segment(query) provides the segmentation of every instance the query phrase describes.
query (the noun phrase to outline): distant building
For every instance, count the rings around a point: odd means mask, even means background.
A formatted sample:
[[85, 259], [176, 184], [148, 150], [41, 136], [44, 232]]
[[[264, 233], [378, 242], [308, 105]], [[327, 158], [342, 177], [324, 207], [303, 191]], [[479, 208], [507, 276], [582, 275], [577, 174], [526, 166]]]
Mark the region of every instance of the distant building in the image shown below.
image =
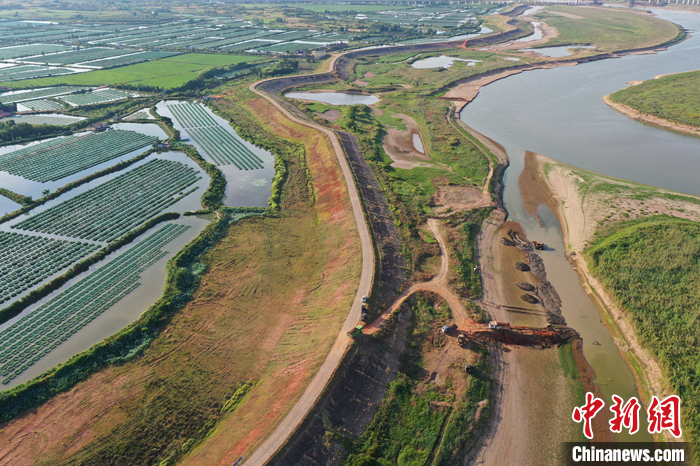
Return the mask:
[[0, 118], [4, 118], [12, 115], [12, 114], [8, 112], [0, 111]]
[[98, 124], [94, 124], [91, 126], [92, 130], [97, 131], [103, 131], [107, 130], [107, 125], [103, 123], [96, 123]]

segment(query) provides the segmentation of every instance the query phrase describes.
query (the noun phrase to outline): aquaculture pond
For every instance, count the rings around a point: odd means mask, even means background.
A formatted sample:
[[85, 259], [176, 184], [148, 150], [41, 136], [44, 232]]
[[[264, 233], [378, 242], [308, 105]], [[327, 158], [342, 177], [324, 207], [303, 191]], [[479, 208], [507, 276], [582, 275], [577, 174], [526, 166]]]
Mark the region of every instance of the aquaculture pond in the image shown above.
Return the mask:
[[181, 132], [181, 137], [194, 146], [204, 158], [218, 167], [226, 177], [227, 185], [224, 203], [230, 207], [264, 207], [268, 205], [274, 171], [274, 156], [267, 151], [257, 147], [239, 137], [235, 131], [227, 121], [215, 114], [207, 107], [199, 103], [180, 101], [162, 101], [157, 106], [157, 113], [172, 119], [175, 128]]
[[128, 245], [91, 267], [89, 271], [71, 280], [61, 288], [27, 309], [18, 316], [0, 327], [0, 337], [4, 343], [0, 350], [0, 390], [11, 388], [41, 374], [107, 338], [138, 319], [141, 314], [161, 296], [165, 283], [167, 261], [203, 230], [209, 221], [195, 217], [181, 217], [180, 219], [155, 226]]
[[[168, 137], [157, 124], [121, 123], [104, 132], [96, 133], [88, 131], [71, 136], [47, 139], [23, 145], [8, 146], [0, 148], [0, 187], [4, 188], [22, 195], [40, 198], [46, 190], [52, 192], [65, 185], [134, 157], [148, 150], [155, 141]], [[29, 165], [41, 168], [30, 179], [24, 176], [35, 170], [29, 170]], [[31, 164], [27, 165], [26, 171], [19, 166], [28, 164], [28, 160], [20, 160], [20, 156], [31, 156]], [[43, 167], [49, 167], [53, 174], [49, 179], [42, 173]], [[62, 165], [55, 163], [54, 155], [60, 157]], [[44, 150], [51, 147], [50, 153]]]

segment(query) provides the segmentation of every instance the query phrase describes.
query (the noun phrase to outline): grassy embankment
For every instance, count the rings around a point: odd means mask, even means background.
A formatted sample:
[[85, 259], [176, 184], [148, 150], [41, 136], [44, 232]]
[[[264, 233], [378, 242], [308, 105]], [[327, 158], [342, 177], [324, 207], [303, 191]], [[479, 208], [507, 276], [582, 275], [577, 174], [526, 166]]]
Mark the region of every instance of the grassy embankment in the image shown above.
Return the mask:
[[[606, 8], [576, 7], [559, 5], [549, 6], [542, 12], [537, 13], [535, 17], [556, 28], [559, 34], [540, 47], [545, 47], [561, 45], [596, 45], [596, 50], [585, 54], [594, 54], [598, 52], [610, 52], [644, 48], [671, 42], [679, 36], [684, 37], [684, 33], [674, 24], [646, 13], [640, 13], [622, 9]], [[562, 13], [569, 16], [561, 16], [556, 13]]]
[[623, 89], [614, 93], [609, 96], [612, 101], [628, 106], [641, 113], [684, 125], [700, 127], [700, 71], [689, 72], [669, 75], [646, 81], [640, 84]]
[[[359, 59], [353, 68], [354, 74], [349, 81], [323, 86], [322, 89], [376, 91], [392, 91], [382, 95], [380, 102], [373, 106], [382, 112], [373, 111], [368, 107], [361, 105], [352, 110], [346, 107], [307, 102], [298, 105], [318, 122], [352, 132], [358, 137], [363, 151], [384, 191], [401, 233], [405, 256], [417, 279], [434, 268], [430, 260], [437, 252], [437, 248], [424, 240], [417, 229], [425, 220], [425, 215], [434, 213], [436, 192], [442, 187], [464, 189], [465, 196], [481, 189], [489, 172], [489, 157], [469, 138], [450, 124], [447, 118], [452, 104], [436, 97], [453, 81], [491, 70], [513, 66], [518, 62], [505, 60], [503, 55], [486, 52], [474, 52], [458, 49], [449, 52], [450, 56], [483, 60], [470, 67], [463, 62], [457, 62], [449, 69], [417, 69], [410, 66], [411, 61], [443, 52], [426, 53], [415, 59], [415, 54], [402, 54]], [[388, 128], [406, 129], [404, 121], [396, 114], [404, 114], [414, 119], [420, 128], [426, 152], [431, 159], [423, 162], [431, 166], [411, 169], [392, 168], [393, 160], [383, 151], [382, 140]], [[315, 114], [334, 109], [342, 112], [343, 117], [331, 123]], [[354, 84], [355, 79], [370, 83], [367, 87]], [[475, 296], [481, 291], [474, 288], [468, 295]], [[458, 212], [457, 217], [464, 219], [464, 215]], [[527, 59], [535, 62], [539, 59]]]
[[[140, 358], [96, 373], [66, 393], [39, 406], [36, 410], [2, 427], [7, 436], [29, 427], [40, 434], [35, 441], [9, 442], [0, 447], [3, 455], [11, 450], [16, 462], [61, 464], [79, 462], [105, 464], [171, 464], [191, 451], [191, 464], [212, 464], [225, 457], [248, 454], [266, 437], [293, 404], [322, 363], [341, 326], [355, 291], [353, 286], [359, 274], [359, 248], [345, 188], [329, 141], [301, 126], [291, 124], [265, 102], [239, 91], [235, 101], [224, 99], [216, 106], [284, 160], [287, 177], [279, 215], [248, 219], [230, 227], [227, 235], [201, 260], [207, 270], [192, 300], [169, 320]], [[314, 200], [310, 197], [307, 176], [313, 178]], [[240, 385], [252, 381], [245, 396], [241, 396]], [[274, 135], [262, 129], [262, 125], [276, 131]], [[77, 415], [74, 406], [82, 406]]]
[[681, 397], [684, 432], [696, 451], [700, 443], [700, 339], [697, 330], [698, 311], [700, 304], [700, 223], [664, 216], [627, 221], [611, 225], [599, 231], [596, 238], [585, 252], [590, 270], [602, 283], [618, 304], [630, 314], [635, 331], [641, 343], [654, 354], [664, 369], [672, 390]]
[[[468, 349], [459, 348], [455, 343], [455, 338], [446, 336], [437, 329], [450, 322], [451, 314], [448, 306], [439, 298], [421, 293], [411, 307], [412, 314], [407, 349], [402, 356], [402, 364], [394, 381], [390, 383], [386, 395], [366, 433], [353, 441], [345, 441], [345, 446], [349, 455], [341, 464], [348, 466], [418, 465], [453, 465], [462, 458], [476, 429], [486, 417], [484, 411], [489, 409], [490, 394], [489, 351], [487, 346], [470, 344]], [[470, 376], [464, 372], [466, 362], [475, 366]]]

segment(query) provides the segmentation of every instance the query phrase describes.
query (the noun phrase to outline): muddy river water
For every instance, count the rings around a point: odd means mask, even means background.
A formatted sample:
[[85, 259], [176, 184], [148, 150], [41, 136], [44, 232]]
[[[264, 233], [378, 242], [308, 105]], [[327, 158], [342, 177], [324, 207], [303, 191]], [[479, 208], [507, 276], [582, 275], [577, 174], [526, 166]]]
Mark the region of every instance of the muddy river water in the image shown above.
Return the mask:
[[[625, 87], [627, 81], [652, 79], [657, 75], [700, 69], [700, 37], [696, 35], [658, 54], [632, 55], [569, 67], [530, 71], [498, 81], [481, 89], [479, 96], [462, 111], [461, 118], [466, 124], [503, 145], [512, 161], [506, 172], [504, 200], [511, 220], [520, 222], [529, 238], [544, 241], [549, 248], [542, 254], [550, 280], [563, 300], [562, 312], [568, 324], [580, 332], [584, 343], [584, 354], [595, 371], [605, 402], [609, 405], [612, 394], [617, 394], [626, 399], [637, 394], [632, 373], [620, 355], [595, 305], [583, 290], [577, 274], [564, 257], [565, 249], [558, 221], [545, 206], [540, 206], [541, 223], [525, 213], [517, 180], [522, 170], [525, 151], [530, 150], [585, 169], [642, 183], [700, 196], [700, 185], [697, 181], [697, 174], [700, 170], [700, 139], [648, 126], [628, 118], [607, 106], [602, 100], [603, 96]], [[659, 17], [672, 21], [692, 31], [700, 31], [700, 15], [674, 11], [654, 11]], [[642, 441], [647, 440], [639, 433], [629, 440]]]

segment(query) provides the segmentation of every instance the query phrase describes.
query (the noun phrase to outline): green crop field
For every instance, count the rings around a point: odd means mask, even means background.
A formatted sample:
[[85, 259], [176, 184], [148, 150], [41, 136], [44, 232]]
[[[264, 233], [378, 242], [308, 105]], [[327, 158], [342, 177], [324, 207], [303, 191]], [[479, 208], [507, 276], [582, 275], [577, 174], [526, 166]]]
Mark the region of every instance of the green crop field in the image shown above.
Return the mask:
[[685, 430], [696, 447], [700, 441], [700, 430], [686, 428], [700, 425], [700, 336], [697, 331], [700, 305], [700, 225], [690, 221], [667, 217], [654, 217], [648, 219], [625, 222], [611, 227], [601, 233], [585, 253], [591, 270], [601, 281], [617, 303], [631, 315], [635, 331], [644, 346], [657, 357], [666, 371], [672, 390], [682, 398]]
[[25, 292], [38, 283], [98, 249], [95, 244], [68, 241], [16, 233], [0, 232], [0, 255], [3, 259], [0, 269], [0, 304], [5, 302], [20, 294]]
[[236, 55], [217, 55], [198, 53], [190, 53], [188, 54], [180, 55], [163, 59], [164, 62], [170, 62], [185, 63], [218, 67], [235, 64], [248, 61], [252, 59], [256, 59], [256, 57]]
[[[0, 375], [5, 385], [97, 317], [110, 307], [139, 286], [140, 273], [168, 253], [160, 249], [170, 241], [189, 228], [189, 226], [168, 224], [150, 236], [88, 276], [59, 294], [33, 312], [0, 332], [0, 338], [3, 342], [3, 346], [0, 350]], [[39, 238], [46, 241], [59, 242], [44, 238]], [[88, 245], [94, 250], [98, 246]], [[63, 242], [69, 244], [83, 244]]]
[[700, 70], [690, 72], [670, 75], [646, 81], [638, 85], [629, 87], [614, 93], [609, 97], [614, 101], [629, 106], [640, 112], [683, 124], [700, 127]]
[[145, 84], [168, 88], [177, 87], [193, 79], [199, 72], [209, 68], [209, 66], [187, 63], [158, 60], [111, 69], [94, 71], [63, 76], [9, 82], [1, 84], [11, 88], [55, 86], [60, 84], [97, 86], [104, 85], [115, 85], [127, 83], [134, 84]]
[[119, 130], [108, 131], [108, 132], [59, 138], [0, 155], [0, 170], [38, 182], [55, 181], [157, 142], [157, 138], [131, 131]]
[[196, 171], [182, 163], [160, 159], [154, 159], [144, 164], [66, 201], [18, 223], [12, 228], [108, 242], [118, 238], [188, 195], [195, 189], [185, 192], [186, 189], [200, 179]]

